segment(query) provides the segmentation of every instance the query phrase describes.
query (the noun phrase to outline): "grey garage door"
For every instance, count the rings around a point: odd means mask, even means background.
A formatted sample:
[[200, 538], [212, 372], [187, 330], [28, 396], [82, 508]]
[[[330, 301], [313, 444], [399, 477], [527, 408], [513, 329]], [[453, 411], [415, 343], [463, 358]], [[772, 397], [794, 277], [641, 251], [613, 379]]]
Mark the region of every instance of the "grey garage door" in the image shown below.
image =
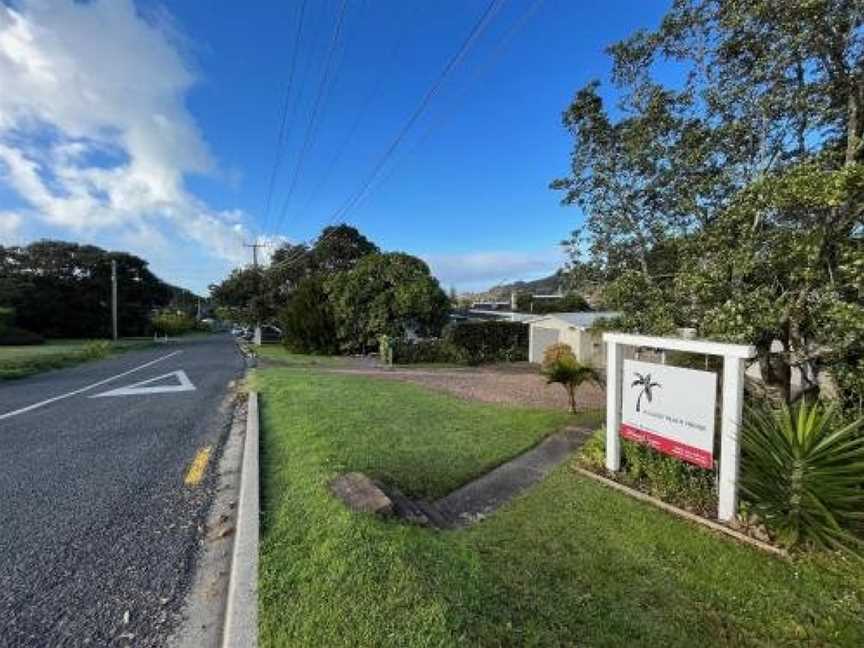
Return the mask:
[[537, 363], [542, 362], [545, 349], [549, 346], [558, 342], [559, 338], [559, 329], [534, 326], [532, 328], [530, 361]]

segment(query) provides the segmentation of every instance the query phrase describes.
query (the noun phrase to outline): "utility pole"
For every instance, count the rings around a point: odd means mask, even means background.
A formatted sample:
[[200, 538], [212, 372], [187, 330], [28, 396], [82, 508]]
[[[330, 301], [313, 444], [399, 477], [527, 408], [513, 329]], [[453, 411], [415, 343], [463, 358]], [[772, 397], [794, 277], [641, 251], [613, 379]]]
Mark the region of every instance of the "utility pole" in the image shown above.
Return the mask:
[[258, 267], [258, 259], [257, 250], [261, 247], [265, 247], [265, 244], [261, 243], [254, 243], [250, 244], [244, 244], [244, 247], [252, 248], [253, 254], [253, 266], [256, 270]]
[[[253, 255], [253, 266], [257, 271], [258, 267], [258, 258], [257, 251], [259, 247], [265, 247], [264, 243], [257, 243], [244, 244], [244, 247], [248, 247], [252, 249]], [[260, 321], [256, 321], [255, 334], [254, 332], [253, 344], [257, 346], [261, 346], [261, 325]]]
[[112, 304], [112, 334], [114, 342], [118, 340], [118, 321], [117, 298], [117, 264], [116, 260], [112, 260], [111, 264]]

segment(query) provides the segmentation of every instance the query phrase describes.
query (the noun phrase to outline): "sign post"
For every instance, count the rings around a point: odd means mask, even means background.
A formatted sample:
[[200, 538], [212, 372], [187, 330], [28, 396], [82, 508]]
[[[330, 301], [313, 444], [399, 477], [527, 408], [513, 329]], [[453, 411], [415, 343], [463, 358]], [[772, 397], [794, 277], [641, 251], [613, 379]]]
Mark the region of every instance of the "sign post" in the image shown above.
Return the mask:
[[603, 338], [607, 345], [607, 400], [606, 467], [611, 473], [619, 470], [621, 461], [620, 438], [624, 436], [652, 446], [659, 451], [706, 468], [713, 468], [714, 422], [716, 403], [716, 375], [708, 372], [624, 359], [624, 347], [644, 347], [666, 351], [673, 350], [724, 357], [723, 372], [718, 507], [718, 519], [725, 522], [734, 519], [737, 511], [738, 474], [740, 461], [739, 432], [742, 414], [745, 361], [755, 355], [755, 348], [751, 346], [675, 338], [666, 338], [618, 333], [605, 333]]

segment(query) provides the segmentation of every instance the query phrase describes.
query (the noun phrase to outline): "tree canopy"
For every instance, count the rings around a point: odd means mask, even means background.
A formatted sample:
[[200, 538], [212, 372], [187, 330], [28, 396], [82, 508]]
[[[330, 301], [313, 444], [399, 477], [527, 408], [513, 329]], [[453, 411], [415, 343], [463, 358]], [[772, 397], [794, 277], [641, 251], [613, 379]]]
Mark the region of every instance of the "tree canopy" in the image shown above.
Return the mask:
[[14, 309], [16, 326], [49, 337], [105, 337], [111, 335], [111, 261], [117, 261], [118, 285], [118, 322], [121, 335], [144, 335], [150, 332], [150, 315], [156, 309], [172, 306], [194, 312], [198, 297], [186, 290], [169, 285], [155, 276], [149, 269], [146, 261], [129, 253], [107, 251], [95, 246], [44, 240], [25, 246], [0, 247], [0, 306]]
[[[611, 117], [595, 81], [577, 92], [562, 121], [575, 140], [570, 173], [551, 185], [564, 193], [563, 202], [583, 207], [587, 222], [569, 238], [574, 280], [603, 282], [607, 304], [625, 313], [618, 325], [643, 332], [668, 333], [681, 326], [694, 327], [701, 336], [756, 344], [762, 373], [769, 387], [787, 400], [793, 397], [792, 370], [800, 371], [804, 393], [829, 390], [858, 403], [864, 394], [864, 164], [864, 32], [864, 7], [856, 0], [741, 1], [676, 0], [657, 30], [639, 32], [609, 48], [613, 61], [613, 81], [620, 96], [620, 118]], [[683, 75], [680, 84], [669, 88], [655, 80], [655, 62], [672, 60]]]
[[381, 335], [399, 338], [411, 332], [421, 337], [439, 335], [448, 318], [449, 299], [422, 260], [403, 253], [370, 254], [361, 259], [353, 269], [333, 275], [326, 283], [326, 289], [332, 304], [337, 326], [337, 335], [344, 351], [360, 351], [376, 346]]
[[295, 351], [328, 353], [337, 351], [358, 352], [377, 346], [380, 335], [400, 337], [410, 331], [420, 335], [437, 335], [448, 319], [449, 300], [422, 260], [404, 253], [381, 253], [378, 247], [352, 226], [342, 224], [324, 228], [312, 245], [287, 244], [276, 250], [267, 268], [238, 268], [221, 284], [210, 287], [213, 298], [225, 312], [231, 312], [247, 322], [279, 319], [282, 325], [286, 345]]

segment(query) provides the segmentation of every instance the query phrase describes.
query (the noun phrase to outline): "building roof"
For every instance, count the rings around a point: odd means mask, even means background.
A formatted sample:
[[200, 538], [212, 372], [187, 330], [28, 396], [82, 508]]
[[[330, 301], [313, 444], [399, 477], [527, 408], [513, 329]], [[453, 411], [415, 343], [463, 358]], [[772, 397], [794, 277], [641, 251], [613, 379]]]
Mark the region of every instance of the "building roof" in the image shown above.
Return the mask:
[[598, 320], [602, 318], [610, 318], [619, 316], [620, 312], [610, 311], [589, 311], [587, 312], [574, 312], [550, 313], [535, 320], [531, 323], [537, 323], [549, 319], [557, 319], [571, 326], [582, 328], [589, 328]]

